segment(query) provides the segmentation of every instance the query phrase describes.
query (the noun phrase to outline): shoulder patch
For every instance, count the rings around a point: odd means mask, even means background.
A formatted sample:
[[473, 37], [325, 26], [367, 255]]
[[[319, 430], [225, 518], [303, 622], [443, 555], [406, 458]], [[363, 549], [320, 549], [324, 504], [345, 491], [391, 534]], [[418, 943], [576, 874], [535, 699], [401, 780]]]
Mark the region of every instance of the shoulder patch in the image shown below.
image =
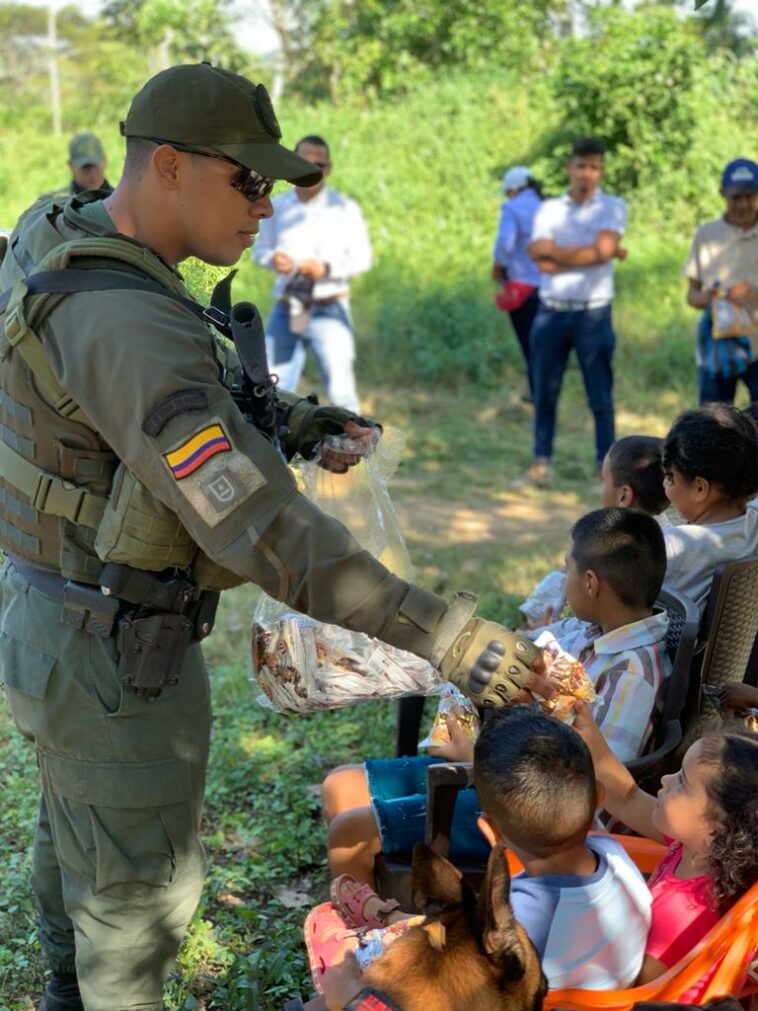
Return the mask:
[[178, 488], [196, 512], [210, 528], [216, 526], [267, 483], [265, 476], [247, 455], [236, 448], [226, 433], [220, 419], [215, 418], [187, 438], [178, 446], [163, 455], [165, 463], [175, 480]]
[[204, 410], [208, 408], [208, 397], [202, 389], [180, 390], [170, 394], [154, 405], [142, 423], [142, 431], [147, 435], [154, 438], [158, 436], [168, 422], [176, 416], [193, 411]]

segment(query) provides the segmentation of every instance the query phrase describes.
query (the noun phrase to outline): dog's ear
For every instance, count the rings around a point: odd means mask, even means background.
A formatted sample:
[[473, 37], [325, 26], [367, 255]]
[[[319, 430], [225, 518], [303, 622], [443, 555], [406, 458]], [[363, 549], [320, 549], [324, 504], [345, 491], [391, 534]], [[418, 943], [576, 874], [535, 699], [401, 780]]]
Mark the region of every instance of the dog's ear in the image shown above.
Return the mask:
[[511, 979], [522, 978], [526, 967], [526, 956], [509, 900], [510, 886], [510, 875], [506, 855], [502, 846], [496, 845], [491, 850], [484, 882], [479, 894], [478, 919], [481, 931], [481, 941], [485, 952], [491, 960], [499, 964], [508, 974]]
[[463, 901], [463, 885], [461, 873], [446, 859], [432, 850], [427, 844], [420, 842], [414, 845], [412, 865], [412, 886], [414, 901], [418, 909], [427, 915], [435, 915], [444, 910], [460, 906]]

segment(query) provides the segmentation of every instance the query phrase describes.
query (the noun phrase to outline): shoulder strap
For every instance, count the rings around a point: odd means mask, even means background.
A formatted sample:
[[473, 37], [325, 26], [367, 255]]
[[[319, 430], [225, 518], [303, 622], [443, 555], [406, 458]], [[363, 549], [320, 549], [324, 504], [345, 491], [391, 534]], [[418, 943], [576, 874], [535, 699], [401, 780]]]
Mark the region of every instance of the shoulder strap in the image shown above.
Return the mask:
[[[160, 294], [182, 305], [206, 323], [210, 323], [226, 336], [230, 335], [227, 313], [213, 305], [205, 307], [194, 301], [170, 290], [157, 282], [121, 271], [96, 268], [63, 268], [31, 274], [25, 281], [27, 295], [115, 290], [135, 290]], [[11, 289], [0, 295], [0, 315], [6, 310], [13, 293]]]

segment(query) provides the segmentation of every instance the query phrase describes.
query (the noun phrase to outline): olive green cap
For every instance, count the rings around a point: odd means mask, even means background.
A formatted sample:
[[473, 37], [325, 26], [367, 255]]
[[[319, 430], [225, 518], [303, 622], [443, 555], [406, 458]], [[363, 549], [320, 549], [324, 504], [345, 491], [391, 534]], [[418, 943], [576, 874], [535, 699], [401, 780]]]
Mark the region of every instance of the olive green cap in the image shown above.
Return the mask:
[[98, 137], [91, 133], [79, 133], [72, 138], [69, 144], [69, 160], [76, 169], [89, 165], [99, 165], [106, 157], [101, 143]]
[[170, 67], [151, 78], [133, 99], [126, 120], [120, 124], [122, 136], [148, 138], [192, 146], [210, 148], [261, 174], [307, 187], [317, 184], [322, 178], [321, 171], [280, 144], [281, 132], [266, 88], [230, 71], [202, 63]]

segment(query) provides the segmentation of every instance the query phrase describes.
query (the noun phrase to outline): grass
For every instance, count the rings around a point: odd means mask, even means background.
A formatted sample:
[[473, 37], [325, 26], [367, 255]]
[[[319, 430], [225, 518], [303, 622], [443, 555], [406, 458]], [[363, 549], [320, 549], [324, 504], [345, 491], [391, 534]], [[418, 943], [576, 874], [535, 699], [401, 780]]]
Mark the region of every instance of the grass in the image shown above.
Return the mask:
[[[167, 991], [168, 1009], [275, 1010], [292, 993], [308, 991], [300, 932], [305, 909], [326, 895], [325, 834], [319, 813], [317, 787], [324, 774], [335, 764], [393, 752], [394, 704], [375, 704], [295, 719], [260, 709], [247, 676], [248, 630], [258, 591], [248, 586], [226, 593], [217, 626], [206, 651], [211, 670], [215, 715], [203, 835], [210, 863], [207, 885]], [[548, 491], [515, 491], [509, 484], [529, 459], [530, 410], [517, 399], [521, 383], [513, 350], [489, 391], [466, 385], [456, 390], [364, 386], [367, 412], [405, 430], [409, 443], [392, 487], [393, 496], [421, 584], [446, 595], [462, 587], [479, 592], [482, 613], [514, 623], [517, 606], [537, 579], [562, 558], [572, 520], [598, 502], [593, 470], [591, 421], [575, 365], [567, 374], [561, 406], [555, 486]], [[4, 815], [0, 829], [0, 858], [4, 885], [0, 899], [0, 1006], [7, 1011], [29, 1011], [43, 984], [43, 965], [36, 938], [28, 881], [32, 825], [38, 799], [33, 750], [14, 733], [4, 706], [0, 710], [0, 775], [4, 784]], [[641, 430], [662, 435], [671, 417], [689, 402], [693, 384], [686, 358], [669, 384], [661, 382], [656, 347], [635, 349], [623, 338], [618, 371], [619, 433]], [[618, 316], [622, 324], [629, 310], [622, 306]]]

